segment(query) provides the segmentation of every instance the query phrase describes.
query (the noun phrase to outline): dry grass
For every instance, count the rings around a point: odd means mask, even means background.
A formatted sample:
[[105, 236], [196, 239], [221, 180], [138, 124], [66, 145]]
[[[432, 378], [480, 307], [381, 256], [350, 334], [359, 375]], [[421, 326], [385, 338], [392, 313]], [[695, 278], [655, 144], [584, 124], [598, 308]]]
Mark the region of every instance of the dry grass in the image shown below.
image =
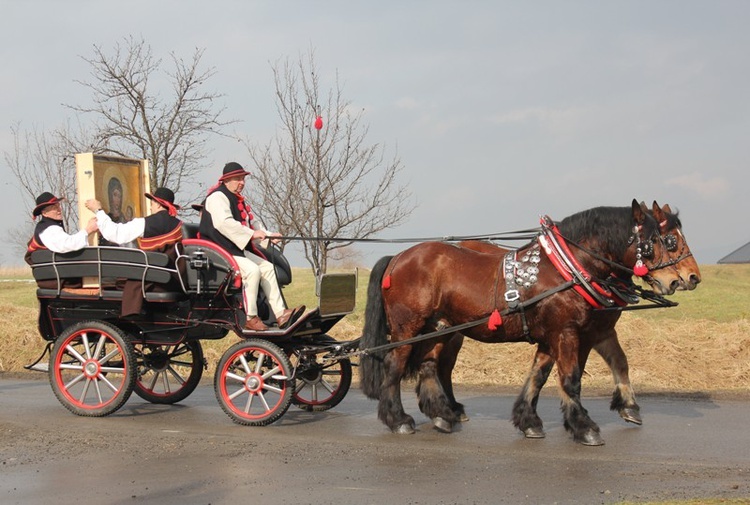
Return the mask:
[[[628, 357], [632, 382], [638, 392], [692, 392], [727, 391], [750, 394], [750, 265], [702, 266], [704, 281], [697, 290], [674, 295], [680, 307], [625, 313], [618, 324], [619, 339]], [[35, 286], [27, 281], [18, 280], [0, 283], [0, 311], [4, 315], [0, 327], [0, 372], [17, 372], [36, 358], [43, 348], [43, 343], [36, 330], [37, 310]], [[483, 344], [467, 339], [461, 352], [454, 376], [455, 382], [462, 385], [519, 387], [525, 379], [535, 348], [527, 344]], [[367, 273], [363, 272], [359, 280], [358, 309], [333, 328], [331, 335], [340, 340], [351, 340], [360, 335], [363, 319], [363, 308], [366, 298]], [[312, 307], [316, 304], [314, 280], [308, 269], [295, 269], [293, 285], [283, 290], [290, 305], [305, 304]], [[612, 386], [611, 374], [602, 360], [593, 354], [587, 366], [583, 384], [584, 392], [609, 391]], [[211, 377], [221, 355], [239, 337], [231, 334], [221, 341], [202, 341], [209, 367], [205, 377]], [[0, 270], [0, 278], [30, 278], [27, 269], [13, 274]], [[547, 388], [556, 388], [556, 380], [549, 380]]]
[[[725, 391], [750, 392], [750, 322], [744, 319], [725, 323], [703, 320], [667, 320], [655, 325], [648, 319], [628, 313], [623, 315], [618, 325], [619, 340], [629, 360], [631, 380], [640, 392], [656, 392], [671, 391], [690, 392], [720, 390]], [[535, 348], [527, 344], [503, 345], [489, 345], [467, 340], [459, 356], [456, 377], [461, 383], [481, 385], [521, 385], [525, 379]], [[584, 390], [606, 390], [612, 387], [611, 373], [603, 361], [594, 352], [587, 365], [583, 383]], [[556, 381], [551, 379], [546, 387], [556, 387]]]

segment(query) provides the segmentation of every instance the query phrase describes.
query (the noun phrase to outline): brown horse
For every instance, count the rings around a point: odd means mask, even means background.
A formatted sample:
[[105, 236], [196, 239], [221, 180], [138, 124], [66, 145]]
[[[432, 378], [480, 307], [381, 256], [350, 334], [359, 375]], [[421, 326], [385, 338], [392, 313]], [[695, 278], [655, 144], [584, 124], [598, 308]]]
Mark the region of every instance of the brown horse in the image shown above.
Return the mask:
[[[461, 330], [465, 335], [483, 342], [531, 342], [543, 347], [557, 364], [565, 426], [577, 441], [589, 445], [603, 444], [598, 427], [581, 404], [579, 350], [582, 334], [592, 323], [594, 308], [614, 302], [600, 281], [623, 271], [638, 271], [658, 294], [668, 294], [679, 286], [679, 276], [674, 268], [654, 268], [665, 255], [666, 244], [661, 240], [657, 221], [634, 200], [629, 208], [599, 207], [570, 216], [559, 224], [559, 229], [548, 222], [544, 238], [540, 237], [545, 254], [532, 244], [517, 253], [533, 257], [533, 282], [518, 284], [506, 261], [498, 257], [443, 243], [425, 243], [417, 245], [392, 258], [382, 258], [371, 272], [361, 349], [376, 349], [385, 343], [390, 332], [392, 344], [405, 343], [384, 353], [370, 352], [362, 357], [360, 371], [362, 391], [368, 396], [379, 400], [378, 416], [391, 430], [398, 433], [414, 433], [414, 419], [404, 412], [400, 397], [400, 380], [409, 375], [419, 374], [418, 398], [420, 410], [432, 419], [438, 430], [450, 431], [462, 413], [443, 386], [445, 374], [440, 368], [453, 363], [438, 358], [445, 347], [456, 349], [456, 339], [451, 334], [414, 343], [403, 341], [445, 326], [471, 325]], [[566, 242], [577, 245], [572, 252]], [[565, 264], [574, 265], [566, 271]]]
[[[582, 373], [592, 349], [601, 355], [611, 370], [615, 384], [610, 408], [617, 411], [624, 420], [641, 425], [640, 411], [629, 377], [628, 360], [618, 340], [615, 326], [621, 315], [621, 311], [595, 311], [590, 325], [580, 334], [579, 363]], [[675, 268], [680, 278], [678, 290], [693, 290], [701, 280], [699, 268], [682, 234], [681, 223], [677, 215], [673, 213], [668, 205], [661, 207], [654, 201], [651, 212], [659, 224], [661, 237], [667, 257], [661, 259], [662, 266]], [[536, 412], [536, 406], [541, 389], [547, 380], [554, 363], [553, 359], [543, 346], [538, 346], [531, 370], [513, 409], [513, 423], [529, 438], [544, 438], [543, 423]], [[487, 242], [468, 241], [459, 243], [462, 247], [503, 257], [509, 251]], [[446, 392], [452, 392], [451, 371], [441, 375]], [[456, 361], [457, 356], [447, 356], [445, 348], [439, 359], [447, 364]], [[453, 341], [451, 349], [460, 349], [462, 343]], [[462, 408], [453, 398], [451, 403]]]

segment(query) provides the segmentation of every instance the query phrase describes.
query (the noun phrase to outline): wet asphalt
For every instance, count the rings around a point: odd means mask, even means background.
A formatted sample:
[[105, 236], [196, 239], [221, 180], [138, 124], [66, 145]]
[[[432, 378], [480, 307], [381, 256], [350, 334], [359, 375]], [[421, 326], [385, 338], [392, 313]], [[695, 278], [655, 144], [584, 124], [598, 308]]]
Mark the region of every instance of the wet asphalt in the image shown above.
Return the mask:
[[607, 397], [584, 397], [584, 405], [600, 427], [606, 445], [588, 448], [575, 443], [564, 429], [555, 390], [543, 394], [538, 405], [548, 437], [529, 441], [509, 423], [514, 396], [496, 389], [456, 389], [471, 419], [451, 434], [438, 433], [418, 411], [414, 395], [408, 386], [402, 391], [406, 409], [418, 423], [415, 435], [392, 435], [376, 417], [376, 404], [353, 388], [337, 408], [323, 413], [308, 413], [292, 407], [278, 422], [264, 428], [235, 425], [218, 405], [211, 384], [203, 384], [179, 405], [152, 405], [133, 395], [121, 410], [105, 418], [78, 417], [68, 412], [56, 399], [43, 375], [30, 373], [29, 378], [0, 378], [0, 504], [226, 504], [374, 504], [615, 503], [625, 500], [637, 501], [713, 497], [733, 498], [750, 497], [750, 400], [715, 399], [707, 395], [639, 397], [644, 426], [629, 425], [609, 410]]

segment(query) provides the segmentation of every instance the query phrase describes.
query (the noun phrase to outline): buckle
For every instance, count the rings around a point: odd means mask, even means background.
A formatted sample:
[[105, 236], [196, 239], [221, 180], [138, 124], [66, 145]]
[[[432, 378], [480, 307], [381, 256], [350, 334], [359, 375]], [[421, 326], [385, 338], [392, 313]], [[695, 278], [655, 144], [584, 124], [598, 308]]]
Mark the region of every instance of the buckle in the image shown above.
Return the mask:
[[519, 300], [520, 298], [520, 294], [518, 290], [512, 289], [514, 290], [509, 290], [505, 292], [504, 297], [505, 301], [508, 302], [514, 302]]

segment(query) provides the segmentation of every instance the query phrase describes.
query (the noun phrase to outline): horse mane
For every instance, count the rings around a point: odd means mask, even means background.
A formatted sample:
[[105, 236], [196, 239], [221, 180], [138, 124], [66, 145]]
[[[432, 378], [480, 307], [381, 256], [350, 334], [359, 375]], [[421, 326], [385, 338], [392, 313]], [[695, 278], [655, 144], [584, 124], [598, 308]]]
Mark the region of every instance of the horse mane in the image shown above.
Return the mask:
[[[577, 243], [592, 239], [597, 241], [597, 248], [615, 253], [619, 258], [628, 247], [634, 224], [632, 207], [606, 207], [602, 206], [582, 211], [567, 217], [559, 223], [559, 230], [566, 239]], [[658, 226], [655, 220], [650, 214], [646, 214], [644, 228], [641, 233], [641, 237], [649, 237], [658, 232]]]
[[665, 212], [665, 215], [667, 223], [666, 230], [681, 229], [682, 227], [681, 221], [679, 217], [679, 210], [673, 213], [669, 212]]

